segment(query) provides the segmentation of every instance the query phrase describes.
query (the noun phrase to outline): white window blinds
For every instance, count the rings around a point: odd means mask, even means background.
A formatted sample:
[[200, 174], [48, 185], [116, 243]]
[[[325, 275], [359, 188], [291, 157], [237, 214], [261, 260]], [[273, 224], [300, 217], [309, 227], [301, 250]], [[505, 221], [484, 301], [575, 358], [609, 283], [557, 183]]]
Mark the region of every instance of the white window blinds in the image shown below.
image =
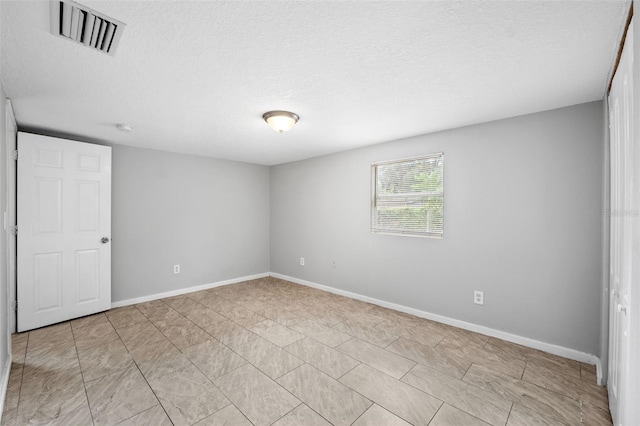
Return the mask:
[[444, 153], [438, 153], [422, 157], [396, 161], [383, 162], [372, 164], [372, 232], [430, 237], [443, 237], [443, 221], [444, 206], [443, 173]]

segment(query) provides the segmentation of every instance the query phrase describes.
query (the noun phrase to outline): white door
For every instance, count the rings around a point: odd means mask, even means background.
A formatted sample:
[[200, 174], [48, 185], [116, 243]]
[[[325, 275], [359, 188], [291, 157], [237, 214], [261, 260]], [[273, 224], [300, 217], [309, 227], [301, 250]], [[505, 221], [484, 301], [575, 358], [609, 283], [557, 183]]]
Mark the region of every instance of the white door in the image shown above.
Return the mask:
[[18, 222], [17, 253], [18, 331], [23, 331], [110, 309], [111, 303], [111, 255], [110, 251], [111, 215], [111, 148], [102, 146], [19, 132], [18, 137], [18, 173], [17, 210]]
[[625, 397], [628, 376], [629, 326], [628, 316], [632, 258], [632, 208], [633, 196], [631, 183], [633, 170], [633, 98], [632, 76], [633, 68], [633, 23], [628, 31], [620, 63], [615, 75], [609, 96], [610, 120], [610, 155], [611, 163], [610, 240], [610, 332], [608, 386], [611, 413], [615, 424], [621, 424], [621, 417], [625, 411]]

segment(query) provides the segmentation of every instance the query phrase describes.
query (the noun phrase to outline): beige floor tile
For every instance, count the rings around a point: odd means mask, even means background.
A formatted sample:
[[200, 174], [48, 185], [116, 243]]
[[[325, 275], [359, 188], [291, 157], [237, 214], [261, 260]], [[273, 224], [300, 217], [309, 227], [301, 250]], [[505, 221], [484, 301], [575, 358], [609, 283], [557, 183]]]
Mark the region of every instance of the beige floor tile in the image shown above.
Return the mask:
[[582, 381], [593, 385], [597, 385], [597, 378], [595, 366], [591, 365], [581, 364], [581, 379]]
[[186, 295], [182, 295], [174, 297], [167, 298], [162, 300], [172, 308], [178, 312], [186, 316], [187, 313], [195, 309], [203, 307], [202, 304], [190, 298]]
[[159, 404], [157, 399], [138, 369], [134, 366], [116, 373], [111, 374], [87, 383], [86, 390], [95, 425], [114, 425]]
[[168, 374], [185, 367], [191, 364], [188, 358], [175, 347], [172, 343], [165, 339], [165, 340], [157, 342], [152, 342], [144, 346], [136, 347], [130, 351], [131, 355], [137, 364], [144, 377], [148, 380]]
[[461, 378], [471, 365], [470, 361], [460, 354], [451, 354], [445, 351], [438, 351], [435, 349], [401, 337], [386, 348], [389, 351], [409, 359], [457, 378]]
[[99, 313], [97, 314], [89, 315], [69, 321], [74, 334], [78, 332], [84, 328], [90, 328], [96, 326], [100, 324], [106, 324], [110, 322], [104, 313]]
[[195, 365], [210, 379], [214, 379], [230, 371], [247, 364], [247, 361], [230, 349], [216, 340], [210, 339], [200, 344], [186, 348], [182, 351], [191, 361]]
[[587, 386], [582, 386], [579, 391], [579, 400], [582, 405], [598, 407], [608, 410], [609, 409], [608, 392], [607, 388], [603, 386], [595, 386], [587, 384]]
[[18, 412], [17, 406], [13, 408], [4, 407], [2, 414], [2, 417], [0, 423], [1, 426], [18, 426], [17, 419], [17, 410]]
[[516, 357], [505, 354], [505, 353], [489, 343], [488, 343], [480, 350], [466, 353], [468, 359], [470, 359], [473, 363], [485, 366], [495, 371], [517, 378], [521, 378], [524, 372], [526, 361]]
[[353, 307], [340, 307], [337, 311], [341, 317], [348, 321], [352, 321], [371, 327], [375, 327], [379, 324], [384, 321], [384, 318], [369, 313], [365, 303], [365, 306], [357, 305]]
[[318, 302], [308, 301], [310, 302], [293, 305], [287, 308], [307, 320], [318, 322], [329, 327], [332, 327], [344, 320], [344, 318], [332, 312], [328, 306]]
[[225, 306], [215, 311], [223, 316], [236, 323], [245, 327], [258, 323], [265, 320], [264, 317], [248, 309], [236, 304], [230, 303], [222, 306]]
[[270, 303], [261, 298], [252, 296], [253, 295], [250, 295], [234, 300], [235, 303], [245, 308], [257, 313], [266, 309], [273, 308], [273, 304]]
[[537, 351], [530, 354], [527, 359], [527, 365], [532, 365], [544, 368], [562, 374], [572, 376], [577, 378], [581, 378], [581, 367], [579, 362], [554, 355]]
[[196, 291], [198, 292], [187, 293], [186, 296], [196, 301], [200, 302], [208, 296], [210, 295], [209, 289], [205, 289], [207, 290]]
[[115, 372], [131, 366], [133, 361], [128, 351], [120, 339], [108, 341], [100, 345], [94, 346], [84, 349], [78, 349], [78, 354], [84, 380], [89, 381]]
[[399, 379], [407, 373], [412, 367], [416, 365], [416, 362], [403, 357], [391, 352], [355, 338], [354, 338], [336, 347], [337, 350], [353, 358], [377, 369], [397, 379]]
[[22, 397], [17, 410], [16, 425], [22, 425], [30, 424], [69, 425], [92, 425], [92, 419], [88, 404], [84, 386], [81, 382], [79, 382], [50, 393], [36, 396], [28, 396]]
[[315, 320], [306, 320], [291, 326], [291, 328], [306, 336], [310, 337], [326, 345], [334, 348], [339, 345], [351, 339], [351, 335], [339, 331]]
[[399, 417], [393, 414], [376, 404], [373, 404], [368, 410], [353, 423], [353, 426], [410, 426], [410, 424]]
[[271, 424], [300, 404], [300, 401], [271, 379], [253, 366], [248, 364], [224, 375], [214, 381], [216, 385], [255, 426], [262, 426]]
[[599, 387], [582, 381], [581, 378], [573, 375], [567, 375], [555, 371], [549, 370], [537, 363], [529, 362], [522, 377], [522, 380], [536, 385], [549, 390], [557, 392], [576, 400], [579, 400], [581, 394], [591, 392], [597, 394]]
[[216, 386], [194, 366], [191, 365], [182, 369], [166, 375], [150, 380], [150, 384], [160, 402], [175, 425], [190, 425], [205, 418], [231, 403]]
[[20, 398], [44, 398], [48, 395], [57, 393], [67, 388], [73, 388], [83, 384], [82, 376], [78, 367], [73, 369], [59, 370], [28, 370], [23, 374], [23, 378], [20, 389]]
[[363, 413], [372, 403], [371, 401], [312, 366], [305, 364], [277, 380], [284, 387], [315, 411], [335, 425], [349, 425]]
[[272, 307], [261, 311], [257, 313], [267, 318], [277, 322], [285, 326], [290, 327], [300, 323], [306, 319], [295, 313], [288, 310], [277, 307]]
[[447, 358], [451, 359], [458, 358], [462, 364], [468, 362], [482, 365], [500, 373], [506, 374], [516, 378], [521, 378], [526, 364], [524, 360], [509, 356], [489, 345], [481, 343], [476, 340], [470, 340], [466, 338], [459, 339], [451, 336], [449, 336], [444, 339], [435, 347], [435, 351], [440, 353], [447, 354]]
[[152, 323], [156, 327], [161, 330], [166, 327], [171, 325], [176, 326], [186, 326], [192, 324], [186, 317], [177, 311], [167, 306], [169, 309], [165, 311], [159, 310], [150, 315], [148, 318]]
[[383, 330], [371, 327], [352, 321], [344, 321], [334, 326], [334, 329], [350, 335], [359, 339], [365, 341], [382, 348], [386, 347], [399, 337], [388, 333]]
[[155, 319], [163, 316], [173, 310], [172, 308], [161, 300], [153, 300], [155, 301], [146, 302], [139, 304], [133, 305], [149, 320]]
[[443, 330], [445, 330], [449, 339], [454, 339], [459, 342], [463, 343], [467, 346], [482, 347], [489, 341], [490, 337], [486, 335], [455, 327], [446, 325], [443, 325]]
[[463, 411], [449, 405], [445, 403], [438, 411], [431, 423], [428, 424], [431, 426], [458, 426], [462, 425], [469, 426], [488, 426], [489, 424]]
[[108, 318], [116, 330], [123, 328], [129, 327], [134, 324], [148, 322], [147, 318], [134, 306], [127, 306], [125, 307], [118, 308], [105, 312]]
[[418, 364], [401, 380], [439, 399], [492, 425], [505, 425], [512, 405], [511, 401], [503, 398], [498, 395], [469, 384], [440, 372]]
[[485, 367], [473, 364], [465, 374], [463, 381], [500, 395], [506, 399], [510, 400], [522, 407], [527, 408], [546, 418], [553, 419], [557, 422], [563, 422], [569, 424], [577, 424], [580, 420], [580, 405], [577, 401], [507, 375], [497, 373]]
[[243, 344], [233, 350], [239, 354], [264, 373], [273, 379], [275, 379], [302, 365], [305, 362], [276, 345], [262, 338], [259, 338], [253, 341]]
[[430, 347], [434, 347], [445, 338], [445, 333], [434, 332], [424, 327], [413, 327], [401, 326], [394, 323], [387, 322], [385, 323], [379, 324], [375, 327], [392, 335], [395, 335]]
[[183, 349], [206, 341], [211, 339], [211, 336], [202, 329], [190, 321], [186, 324], [182, 325], [175, 325], [171, 324], [161, 328], [161, 332], [175, 345], [180, 349]]
[[312, 410], [305, 404], [300, 404], [300, 405], [276, 422], [271, 426], [302, 426], [300, 425], [309, 426], [332, 426], [329, 422], [317, 413]]
[[157, 405], [140, 413], [118, 424], [118, 426], [174, 426], [165, 412], [161, 405]]
[[233, 303], [215, 294], [215, 290], [212, 289], [208, 291], [207, 295], [203, 296], [198, 302], [211, 309], [219, 313], [222, 311], [227, 311], [232, 304]]
[[27, 344], [29, 335], [28, 331], [27, 333], [11, 334], [12, 356], [13, 362], [18, 362], [22, 363], [26, 355]]
[[491, 336], [485, 345], [485, 347], [491, 346], [494, 351], [500, 351], [504, 354], [508, 356], [520, 359], [526, 361], [529, 354], [536, 350], [511, 342], [510, 342], [492, 337]]
[[24, 368], [22, 364], [12, 362], [10, 370], [3, 410], [3, 411], [7, 411], [11, 410], [16, 411], [18, 406]]
[[251, 422], [231, 403], [219, 411], [196, 423], [197, 426], [253, 426]]
[[339, 378], [347, 372], [357, 366], [360, 362], [347, 355], [319, 342], [311, 338], [307, 337], [286, 347], [286, 350], [335, 379]]
[[216, 323], [221, 322], [227, 321], [227, 318], [220, 315], [214, 311], [202, 305], [194, 308], [185, 314], [187, 318], [197, 325], [201, 327], [206, 327]]
[[413, 424], [427, 424], [433, 417], [441, 405], [442, 401], [398, 380], [364, 364], [362, 364], [341, 378], [340, 381], [394, 414]]
[[378, 306], [372, 305], [368, 311], [372, 314], [378, 316], [384, 319], [383, 323], [388, 322], [395, 323], [399, 325], [413, 327], [420, 325], [425, 320], [409, 314]]
[[139, 347], [143, 347], [155, 342], [166, 340], [166, 338], [154, 325], [149, 322], [144, 323], [139, 323], [135, 324], [130, 327], [123, 328], [118, 330], [118, 333], [120, 337], [129, 350]]
[[231, 321], [225, 321], [223, 322], [215, 323], [205, 328], [206, 332], [213, 336], [221, 342], [232, 349], [245, 343], [255, 340], [260, 336]]
[[[534, 425], [578, 424], [598, 426], [611, 424], [606, 387], [597, 387], [595, 367], [516, 344], [271, 277], [267, 277], [180, 296], [120, 308], [12, 336], [12, 362], [1, 424], [21, 425], [26, 422], [61, 424], [92, 424], [91, 411], [97, 424], [173, 424], [146, 381], [154, 382], [166, 397], [165, 405], [172, 405], [177, 423], [244, 425], [284, 425], [371, 424], [459, 424]], [[206, 405], [216, 401], [216, 397], [200, 398], [198, 389], [219, 390], [230, 402], [224, 407]]]
[[248, 329], [262, 337], [279, 346], [283, 347], [303, 338], [303, 335], [289, 328], [270, 320], [265, 320], [248, 327]]
[[75, 347], [75, 344], [70, 324], [66, 322], [30, 331], [27, 351], [30, 351], [46, 349], [62, 349]]
[[76, 348], [74, 346], [68, 347], [64, 346], [61, 350], [59, 347], [42, 347], [36, 350], [28, 350], [24, 364], [24, 377], [27, 378], [33, 373], [38, 374], [45, 374], [49, 372], [57, 372], [65, 370], [79, 370], [79, 365]]
[[583, 425], [590, 426], [608, 426], [612, 425], [612, 420], [610, 412], [608, 407], [603, 407], [586, 404], [582, 404], [581, 409], [581, 420]]
[[[95, 318], [97, 319], [90, 323], [81, 323], [84, 325], [77, 326], [72, 324], [72, 326], [76, 347], [82, 349], [101, 344], [108, 341], [120, 339], [115, 330], [104, 314], [99, 315]], [[89, 316], [83, 319], [91, 318]]]
[[543, 413], [521, 406], [517, 403], [515, 403], [511, 411], [507, 424], [507, 426], [556, 426], [560, 424], [564, 425], [578, 424], [580, 423], [573, 423], [563, 422], [554, 417], [546, 417]]

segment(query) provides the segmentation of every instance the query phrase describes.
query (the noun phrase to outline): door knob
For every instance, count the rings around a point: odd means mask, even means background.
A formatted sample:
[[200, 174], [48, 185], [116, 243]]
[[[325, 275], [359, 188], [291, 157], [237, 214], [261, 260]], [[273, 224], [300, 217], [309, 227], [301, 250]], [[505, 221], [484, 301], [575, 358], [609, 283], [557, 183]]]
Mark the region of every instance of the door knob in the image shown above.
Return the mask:
[[102, 237], [101, 239], [101, 243], [105, 244], [109, 242], [109, 238], [107, 237]]

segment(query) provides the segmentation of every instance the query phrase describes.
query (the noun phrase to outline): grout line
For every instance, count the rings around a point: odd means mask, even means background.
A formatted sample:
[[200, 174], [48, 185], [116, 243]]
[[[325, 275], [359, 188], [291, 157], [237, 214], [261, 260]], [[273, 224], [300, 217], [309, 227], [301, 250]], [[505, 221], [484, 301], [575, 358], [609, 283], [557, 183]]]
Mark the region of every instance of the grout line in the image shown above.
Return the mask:
[[73, 326], [72, 327], [71, 322], [69, 322], [69, 326], [71, 330], [75, 350], [81, 377], [84, 390], [85, 390], [85, 396], [89, 410], [90, 415], [93, 423], [95, 426], [95, 421], [91, 407], [90, 399], [89, 398], [85, 378], [84, 380], [84, 375], [80, 361], [79, 354], [79, 350], [76, 343], [76, 338]]
[[[159, 399], [158, 396], [153, 388], [141, 370], [138, 364], [132, 356], [132, 358], [135, 366], [138, 371], [158, 402], [158, 403], [162, 408], [165, 413], [165, 414], [172, 424], [173, 422], [171, 418]], [[142, 412], [137, 413], [133, 416], [131, 417], [133, 417], [147, 410], [140, 411]]]
[[516, 402], [512, 401], [509, 411], [509, 413], [507, 417], [506, 424], [510, 423], [509, 422], [510, 417], [513, 410], [513, 408], [515, 404], [515, 403]]
[[351, 358], [358, 362], [358, 364], [348, 370], [338, 378], [334, 380], [340, 381], [338, 382], [342, 383], [341, 380], [341, 379], [352, 371], [356, 368], [364, 363], [354, 358]]
[[[27, 335], [27, 341], [25, 345], [24, 356], [20, 380], [20, 384], [18, 392], [18, 401], [16, 405], [16, 416], [15, 420], [18, 421], [17, 417], [19, 410], [22, 391], [22, 387], [24, 380], [24, 374], [26, 367], [26, 360], [29, 340], [31, 336], [30, 330]], [[3, 413], [0, 413], [0, 421], [1, 419]], [[10, 367], [9, 372], [10, 376], [11, 369]], [[6, 401], [6, 395], [5, 397], [5, 403]]]
[[427, 425], [431, 423], [435, 418], [440, 410], [441, 410], [445, 403], [444, 401], [443, 401], [434, 414], [427, 424]]
[[301, 400], [299, 404], [293, 408], [277, 419], [273, 422], [271, 423], [272, 425], [276, 423], [291, 413], [299, 407], [305, 404]]

